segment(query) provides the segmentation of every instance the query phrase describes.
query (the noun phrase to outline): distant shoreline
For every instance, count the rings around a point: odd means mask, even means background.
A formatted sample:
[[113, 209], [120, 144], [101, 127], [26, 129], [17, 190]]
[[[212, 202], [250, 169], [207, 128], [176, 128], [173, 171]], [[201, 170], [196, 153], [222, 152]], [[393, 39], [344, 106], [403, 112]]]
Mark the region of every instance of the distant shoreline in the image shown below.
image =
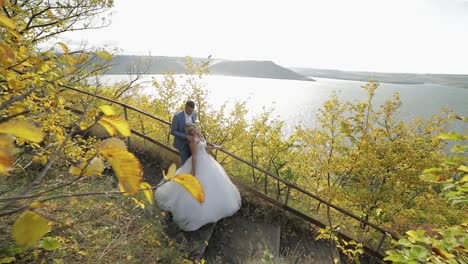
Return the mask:
[[444, 74], [425, 74], [403, 73], [390, 73], [368, 72], [345, 71], [321, 69], [305, 68], [290, 68], [299, 73], [317, 78], [325, 78], [342, 80], [368, 82], [370, 79], [380, 83], [397, 84], [415, 85], [432, 84], [448, 86], [456, 88], [461, 88], [468, 89], [468, 75], [462, 75], [458, 74], [454, 75]]
[[[411, 85], [434, 84], [468, 89], [468, 75], [430, 74], [396, 73], [362, 72], [307, 68], [288, 68], [278, 65], [271, 61], [240, 61], [212, 59], [212, 64], [207, 68], [211, 75], [243, 77], [262, 78], [305, 81], [316, 81], [312, 78], [324, 78], [341, 80], [367, 82], [371, 80], [381, 83]], [[151, 75], [152, 74], [163, 74], [169, 72], [176, 74], [186, 74], [185, 57], [146, 56], [126, 55], [116, 55], [110, 63], [114, 66], [104, 74], [117, 75], [127, 74], [137, 65], [145, 64], [146, 68], [146, 72], [140, 72], [139, 74]], [[208, 59], [192, 58], [194, 63], [204, 63]]]

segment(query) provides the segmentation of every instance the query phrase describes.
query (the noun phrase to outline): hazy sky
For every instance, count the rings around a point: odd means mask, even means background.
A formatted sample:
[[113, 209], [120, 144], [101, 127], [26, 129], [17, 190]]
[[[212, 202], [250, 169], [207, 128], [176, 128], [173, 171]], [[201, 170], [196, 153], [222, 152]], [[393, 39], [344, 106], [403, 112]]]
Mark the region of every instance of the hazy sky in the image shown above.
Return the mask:
[[264, 0], [237, 0], [233, 1], [213, 0], [115, 0], [111, 27], [85, 33], [75, 32], [62, 40], [71, 45], [85, 39], [90, 46], [120, 47], [125, 54], [145, 54], [173, 56], [213, 57], [228, 59], [271, 60], [283, 66], [291, 66], [351, 70], [433, 73], [468, 73], [468, 0], [290, 0], [286, 1]]

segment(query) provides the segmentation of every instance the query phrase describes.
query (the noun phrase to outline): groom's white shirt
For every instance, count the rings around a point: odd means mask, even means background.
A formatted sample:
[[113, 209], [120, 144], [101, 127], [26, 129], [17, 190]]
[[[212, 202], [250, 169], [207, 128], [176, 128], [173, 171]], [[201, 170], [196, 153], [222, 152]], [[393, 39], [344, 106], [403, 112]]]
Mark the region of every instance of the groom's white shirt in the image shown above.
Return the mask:
[[191, 124], [193, 123], [192, 118], [193, 112], [192, 115], [187, 115], [184, 110], [185, 120], [186, 118], [186, 124]]

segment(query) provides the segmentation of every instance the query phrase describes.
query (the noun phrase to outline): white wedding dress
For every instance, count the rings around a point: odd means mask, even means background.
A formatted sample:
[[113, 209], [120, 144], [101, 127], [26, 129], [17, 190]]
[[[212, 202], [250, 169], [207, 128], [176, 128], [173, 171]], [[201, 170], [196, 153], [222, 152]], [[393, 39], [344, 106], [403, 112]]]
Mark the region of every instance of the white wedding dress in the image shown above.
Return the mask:
[[[241, 203], [241, 198], [238, 190], [229, 178], [227, 174], [220, 164], [211, 156], [207, 152], [205, 148], [207, 144], [203, 141], [199, 141], [196, 147], [197, 149], [196, 176], [203, 188], [205, 197], [204, 203], [201, 204], [193, 198], [189, 192], [177, 183], [171, 181], [164, 184], [155, 191], [155, 199], [163, 210], [171, 212], [174, 220], [182, 231], [193, 231], [208, 223], [216, 222], [221, 219], [232, 215], [239, 210]], [[192, 165], [192, 156], [177, 170], [176, 174], [191, 173]]]

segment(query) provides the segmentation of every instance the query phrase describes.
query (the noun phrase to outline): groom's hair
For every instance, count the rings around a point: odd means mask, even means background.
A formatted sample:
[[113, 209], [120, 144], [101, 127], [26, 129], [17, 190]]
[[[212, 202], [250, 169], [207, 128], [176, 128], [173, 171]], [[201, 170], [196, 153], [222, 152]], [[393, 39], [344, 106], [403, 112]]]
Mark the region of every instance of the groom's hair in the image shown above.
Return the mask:
[[185, 105], [187, 108], [187, 106], [193, 108], [195, 108], [195, 103], [192, 101], [187, 101]]

